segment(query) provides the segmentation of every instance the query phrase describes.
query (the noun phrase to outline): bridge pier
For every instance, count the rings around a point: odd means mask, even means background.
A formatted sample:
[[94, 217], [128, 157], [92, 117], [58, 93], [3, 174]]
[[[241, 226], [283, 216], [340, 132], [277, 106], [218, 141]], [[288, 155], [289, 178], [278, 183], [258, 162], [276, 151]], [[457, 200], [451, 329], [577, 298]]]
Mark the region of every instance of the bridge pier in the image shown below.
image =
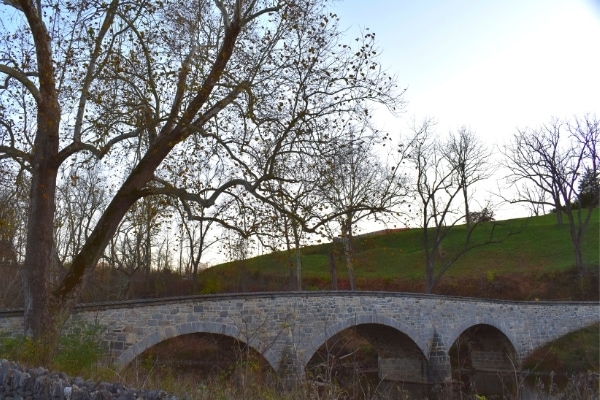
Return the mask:
[[443, 342], [440, 334], [439, 334], [435, 328], [429, 354], [429, 382], [434, 384], [439, 383], [445, 383], [451, 381], [452, 377], [451, 365], [448, 350]]
[[410, 383], [429, 384], [445, 383], [451, 380], [451, 369], [450, 360], [447, 349], [440, 336], [435, 329], [428, 358], [420, 357], [414, 353], [407, 353], [390, 356], [380, 356], [378, 361], [379, 371], [379, 376], [381, 380], [408, 382]]
[[282, 383], [284, 389], [292, 389], [303, 384], [306, 380], [306, 375], [304, 367], [304, 363], [299, 360], [298, 356], [291, 346], [283, 351], [278, 371], [277, 372]]

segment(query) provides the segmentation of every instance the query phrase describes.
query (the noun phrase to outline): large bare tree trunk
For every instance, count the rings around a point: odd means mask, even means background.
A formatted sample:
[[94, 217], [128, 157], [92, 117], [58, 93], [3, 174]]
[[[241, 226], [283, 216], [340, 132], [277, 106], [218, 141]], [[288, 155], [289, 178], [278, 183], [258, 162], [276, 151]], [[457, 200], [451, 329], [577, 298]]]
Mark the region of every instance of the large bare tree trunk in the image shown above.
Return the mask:
[[[24, 295], [24, 317], [25, 335], [29, 337], [40, 338], [45, 332], [55, 336], [61, 321], [55, 321], [52, 314], [47, 312], [49, 299], [51, 262], [54, 245], [53, 231], [55, 204], [56, 176], [56, 168], [48, 168], [48, 160], [40, 156], [32, 172], [32, 182], [30, 192], [30, 212], [28, 221], [26, 254], [24, 262], [24, 277], [23, 281]], [[42, 146], [52, 146], [49, 139], [37, 141]], [[51, 349], [43, 340], [40, 344], [42, 349]], [[51, 355], [40, 355], [43, 361]], [[37, 137], [49, 136], [49, 133], [41, 134]], [[40, 130], [45, 129], [41, 125]]]
[[[53, 314], [47, 312], [49, 304], [49, 273], [54, 243], [53, 239], [57, 174], [59, 164], [56, 159], [59, 146], [60, 109], [54, 76], [50, 38], [40, 15], [31, 3], [24, 3], [22, 6], [29, 22], [36, 47], [36, 57], [38, 65], [40, 94], [38, 102], [37, 129], [34, 146], [32, 153], [31, 168], [30, 210], [27, 228], [27, 239], [24, 274], [24, 324], [26, 337], [42, 338], [46, 332], [56, 337], [60, 327], [60, 321], [56, 321]], [[40, 354], [43, 361], [47, 360], [53, 347], [41, 340], [41, 349], [48, 349], [48, 354]]]
[[[47, 71], [40, 79], [42, 99], [38, 112], [38, 133], [36, 137], [32, 176], [31, 207], [28, 229], [28, 240], [24, 280], [25, 312], [25, 333], [39, 342], [48, 353], [42, 356], [42, 362], [48, 362], [52, 352], [56, 347], [61, 329], [81, 295], [87, 275], [92, 271], [129, 208], [142, 196], [141, 191], [153, 177], [154, 172], [172, 149], [172, 144], [183, 140], [190, 133], [182, 127], [190, 123], [195, 114], [191, 112], [182, 118], [181, 125], [164, 131], [151, 145], [148, 151], [131, 173], [106, 209], [81, 250], [74, 258], [69, 269], [56, 288], [50, 292], [48, 285], [49, 262], [53, 246], [53, 233], [57, 171], [60, 163], [56, 158], [58, 152], [60, 111], [52, 73], [52, 60], [48, 36], [40, 19], [42, 35], [48, 43], [36, 46], [41, 71]], [[195, 101], [202, 104], [206, 101], [228, 62], [241, 27], [237, 26], [227, 32], [223, 47], [208, 79], [212, 84], [202, 88]]]

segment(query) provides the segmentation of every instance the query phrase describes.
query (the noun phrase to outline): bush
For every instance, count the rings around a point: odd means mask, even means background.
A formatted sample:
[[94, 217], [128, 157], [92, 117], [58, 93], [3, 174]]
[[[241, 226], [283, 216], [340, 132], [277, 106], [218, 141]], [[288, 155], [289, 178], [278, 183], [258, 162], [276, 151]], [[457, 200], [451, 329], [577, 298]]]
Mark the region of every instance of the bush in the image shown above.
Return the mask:
[[471, 223], [477, 223], [494, 221], [494, 212], [490, 208], [486, 207], [481, 210], [482, 211], [474, 212], [470, 212], [469, 215], [469, 219]]
[[71, 325], [70, 330], [61, 336], [57, 353], [53, 360], [52, 367], [71, 375], [80, 375], [90, 373], [94, 368], [100, 362], [105, 351], [101, 343], [101, 338], [104, 328], [97, 323], [77, 322]]
[[[92, 324], [85, 322], [74, 322], [66, 332], [60, 337], [57, 351], [52, 361], [51, 368], [64, 372], [70, 375], [87, 375], [91, 373], [101, 360], [105, 350], [101, 344], [100, 338], [104, 328], [98, 324]], [[24, 336], [10, 336], [5, 334], [0, 336], [0, 358], [6, 358], [27, 365], [39, 365], [40, 344]]]
[[0, 358], [3, 358], [20, 362], [26, 364], [39, 364], [40, 354], [42, 353], [39, 348], [39, 344], [29, 338], [22, 336], [9, 336], [4, 334], [0, 336]]

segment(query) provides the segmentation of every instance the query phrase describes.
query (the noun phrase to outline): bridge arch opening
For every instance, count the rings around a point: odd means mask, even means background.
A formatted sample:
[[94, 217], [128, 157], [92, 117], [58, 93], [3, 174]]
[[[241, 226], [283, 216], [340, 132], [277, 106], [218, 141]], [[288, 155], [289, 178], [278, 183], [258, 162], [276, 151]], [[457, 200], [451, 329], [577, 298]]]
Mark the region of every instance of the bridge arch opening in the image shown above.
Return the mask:
[[122, 374], [134, 374], [146, 377], [150, 382], [155, 381], [159, 382], [166, 377], [173, 376], [194, 382], [221, 382], [235, 385], [246, 384], [250, 382], [269, 384], [277, 379], [275, 372], [266, 358], [260, 353], [246, 343], [228, 335], [203, 332], [197, 332], [172, 337], [162, 341], [148, 348], [132, 360], [123, 370]]
[[514, 391], [514, 374], [519, 368], [519, 364], [517, 352], [511, 341], [500, 329], [488, 324], [477, 324], [463, 331], [454, 342], [449, 351], [453, 381], [463, 393], [473, 392], [485, 396]]
[[369, 398], [375, 395], [396, 396], [399, 387], [404, 394], [425, 395], [429, 389], [428, 384], [428, 361], [420, 348], [409, 336], [395, 328], [377, 323], [365, 323], [349, 327], [336, 333], [323, 343], [312, 356], [306, 365], [305, 371], [307, 379], [311, 386], [320, 392], [326, 392], [334, 389], [344, 391], [349, 398], [358, 398], [370, 393]]

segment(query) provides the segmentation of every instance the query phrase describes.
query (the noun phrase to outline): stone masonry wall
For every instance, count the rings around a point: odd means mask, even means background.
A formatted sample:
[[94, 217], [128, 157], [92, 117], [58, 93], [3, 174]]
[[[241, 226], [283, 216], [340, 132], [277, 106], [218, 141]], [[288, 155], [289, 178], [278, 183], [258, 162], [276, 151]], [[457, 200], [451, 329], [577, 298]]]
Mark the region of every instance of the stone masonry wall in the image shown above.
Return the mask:
[[423, 360], [408, 358], [379, 358], [378, 362], [379, 370], [379, 377], [381, 380], [400, 381], [414, 383], [428, 383], [427, 367], [423, 361]]
[[472, 367], [479, 371], [484, 371], [497, 372], [506, 371], [510, 372], [514, 370], [513, 366], [508, 357], [507, 354], [501, 351], [489, 351], [473, 350], [471, 353]]
[[0, 359], [0, 400], [83, 400], [177, 400], [177, 398], [159, 390], [138, 390], [126, 387], [117, 383], [96, 382], [79, 378], [72, 378], [63, 373], [51, 372], [43, 368], [32, 368], [26, 369], [15, 363]]

